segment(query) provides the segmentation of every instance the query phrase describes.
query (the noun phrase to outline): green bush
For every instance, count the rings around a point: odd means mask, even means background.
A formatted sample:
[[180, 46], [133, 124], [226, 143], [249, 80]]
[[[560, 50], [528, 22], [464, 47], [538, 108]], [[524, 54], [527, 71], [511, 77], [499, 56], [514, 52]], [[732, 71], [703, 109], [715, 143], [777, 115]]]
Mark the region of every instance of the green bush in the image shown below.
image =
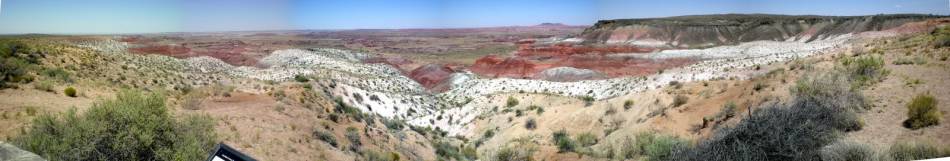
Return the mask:
[[321, 130], [317, 130], [313, 132], [314, 137], [315, 137], [329, 144], [334, 147], [338, 147], [338, 143], [336, 137], [336, 136], [329, 132]]
[[847, 85], [841, 86], [834, 86], [838, 84], [849, 84], [848, 80], [833, 74], [817, 76], [807, 76], [792, 88], [794, 98], [787, 103], [765, 105], [751, 115], [733, 126], [720, 128], [715, 131], [710, 138], [701, 142], [694, 147], [688, 149], [679, 154], [677, 160], [744, 161], [769, 160], [815, 160], [820, 157], [820, 149], [836, 141], [842, 132], [857, 130], [861, 128], [861, 122], [853, 108], [860, 105], [854, 104], [863, 104], [864, 98], [860, 93], [850, 89]]
[[70, 73], [61, 68], [48, 68], [43, 70], [38, 74], [45, 76], [45, 77], [57, 80], [64, 82], [71, 82], [73, 81], [70, 75], [72, 75]]
[[504, 147], [495, 152], [495, 154], [492, 159], [494, 161], [530, 161], [534, 160], [532, 157], [535, 151], [531, 149], [519, 147]]
[[478, 158], [477, 153], [477, 149], [473, 146], [467, 146], [463, 148], [462, 149], [462, 155], [469, 160], [477, 160]]
[[529, 118], [525, 123], [525, 128], [529, 130], [533, 130], [537, 128], [537, 123], [535, 119], [533, 118]]
[[724, 119], [722, 120], [728, 119], [735, 116], [735, 113], [737, 106], [735, 103], [735, 102], [730, 101], [723, 105], [723, 106], [721, 110], [716, 114], [715, 118], [720, 119]]
[[841, 62], [845, 66], [844, 70], [849, 74], [851, 81], [852, 79], [853, 86], [858, 87], [870, 85], [880, 81], [890, 72], [884, 68], [884, 62], [882, 58], [875, 56], [861, 56], [863, 57], [851, 58], [843, 58]]
[[637, 135], [636, 138], [635, 146], [642, 155], [646, 156], [646, 160], [650, 161], [654, 161], [673, 160], [674, 156], [673, 155], [683, 150], [688, 147], [688, 141], [679, 138], [674, 136], [667, 135], [657, 134], [653, 132], [645, 132]]
[[584, 96], [579, 98], [583, 101], [584, 101], [586, 107], [587, 106], [591, 106], [595, 100], [592, 96]]
[[558, 152], [558, 153], [569, 152], [573, 152], [577, 146], [575, 141], [570, 138], [566, 131], [562, 129], [553, 133], [552, 137], [553, 135], [554, 142], [557, 146], [559, 151]]
[[826, 146], [821, 149], [821, 160], [826, 161], [868, 161], [876, 159], [876, 155], [874, 150], [868, 146], [869, 145], [853, 142], [846, 142], [836, 142], [830, 145]]
[[633, 107], [634, 102], [631, 100], [626, 100], [625, 102], [624, 100], [623, 106], [624, 110], [628, 110]]
[[17, 146], [40, 155], [50, 160], [203, 160], [216, 142], [216, 135], [214, 129], [215, 121], [207, 116], [199, 116], [191, 115], [177, 118], [170, 113], [165, 106], [165, 97], [159, 94], [153, 94], [145, 95], [139, 92], [129, 91], [123, 91], [117, 95], [116, 99], [103, 101], [95, 104], [80, 115], [74, 109], [64, 113], [58, 113], [42, 115], [35, 118], [27, 133], [19, 136], [13, 141]]
[[307, 82], [311, 80], [305, 76], [301, 75], [295, 75], [294, 78], [295, 81], [300, 82]]
[[918, 94], [908, 103], [907, 107], [908, 111], [907, 113], [908, 119], [903, 123], [905, 127], [913, 129], [917, 129], [925, 127], [939, 124], [941, 113], [936, 106], [938, 102], [934, 97], [928, 94]]
[[350, 144], [350, 150], [356, 152], [360, 151], [361, 147], [361, 138], [360, 133], [358, 129], [354, 127], [347, 127], [346, 130], [345, 137], [349, 140]]
[[13, 87], [10, 83], [27, 83], [32, 81], [33, 77], [27, 73], [35, 68], [39, 56], [36, 56], [35, 52], [30, 52], [36, 50], [23, 43], [14, 41], [0, 41], [0, 89]]
[[508, 97], [506, 104], [507, 105], [505, 106], [510, 108], [518, 105], [519, 103], [519, 102], [516, 98], [512, 97]]
[[911, 160], [916, 160], [936, 158], [950, 156], [950, 152], [948, 149], [940, 150], [936, 145], [928, 143], [922, 142], [910, 141], [912, 142], [899, 142], [895, 144], [891, 145], [887, 152], [887, 156], [894, 160], [898, 161]]
[[934, 48], [950, 47], [950, 27], [948, 27], [944, 26], [936, 29], [931, 33], [934, 37]]
[[598, 141], [596, 136], [593, 134], [589, 132], [584, 132], [586, 133], [577, 134], [579, 135], [575, 136], [575, 139], [580, 147], [588, 147], [598, 143]]
[[433, 141], [433, 146], [436, 150], [436, 154], [441, 158], [445, 160], [455, 159], [460, 161], [463, 156], [457, 147], [446, 141], [435, 141], [434, 143]]
[[68, 87], [64, 89], [64, 93], [66, 96], [73, 97], [77, 97], [77, 90], [75, 88], [71, 87]]
[[686, 104], [689, 98], [685, 96], [681, 95], [676, 95], [671, 105], [673, 107], [678, 107], [683, 105]]
[[362, 150], [361, 153], [363, 160], [368, 161], [399, 161], [401, 156], [397, 153], [393, 152], [383, 153], [385, 152], [380, 152], [373, 150]]
[[47, 92], [54, 92], [54, 87], [53, 82], [46, 80], [42, 81], [40, 81], [35, 83], [34, 86], [35, 89]]

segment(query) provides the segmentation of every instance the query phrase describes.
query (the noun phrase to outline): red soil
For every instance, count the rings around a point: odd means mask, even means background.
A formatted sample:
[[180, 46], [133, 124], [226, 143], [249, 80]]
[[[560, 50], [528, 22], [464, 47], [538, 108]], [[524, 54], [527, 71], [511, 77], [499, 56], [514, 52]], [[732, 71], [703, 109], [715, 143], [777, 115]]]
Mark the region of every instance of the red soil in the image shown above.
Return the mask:
[[625, 53], [643, 53], [652, 52], [658, 49], [629, 46], [605, 46], [601, 47], [581, 46], [576, 46], [572, 44], [567, 44], [565, 43], [548, 46], [533, 46], [534, 41], [524, 40], [516, 42], [519, 47], [517, 51], [517, 56], [566, 56], [578, 54], [602, 54]]
[[153, 46], [136, 47], [128, 49], [130, 52], [138, 54], [157, 54], [170, 56], [178, 58], [182, 58], [192, 56], [189, 54], [191, 51], [191, 49], [187, 47], [175, 45], [155, 45]]
[[696, 61], [689, 59], [670, 59], [658, 60], [616, 56], [610, 54], [623, 53], [643, 53], [652, 52], [660, 49], [644, 48], [629, 46], [607, 46], [603, 47], [577, 46], [570, 44], [557, 44], [549, 46], [534, 46], [535, 40], [528, 39], [515, 42], [519, 47], [514, 57], [503, 58], [496, 55], [491, 55], [480, 58], [468, 69], [477, 74], [490, 77], [524, 78], [529, 79], [534, 78], [537, 73], [550, 68], [559, 67], [570, 67], [595, 70], [606, 74], [611, 77], [648, 75], [664, 69], [686, 65]]
[[446, 86], [441, 86], [443, 88], [437, 88], [444, 84], [447, 79], [450, 78], [451, 74], [455, 73], [456, 71], [448, 66], [444, 65], [431, 64], [427, 64], [419, 67], [411, 71], [408, 76], [428, 89], [436, 91], [446, 90], [449, 88]]

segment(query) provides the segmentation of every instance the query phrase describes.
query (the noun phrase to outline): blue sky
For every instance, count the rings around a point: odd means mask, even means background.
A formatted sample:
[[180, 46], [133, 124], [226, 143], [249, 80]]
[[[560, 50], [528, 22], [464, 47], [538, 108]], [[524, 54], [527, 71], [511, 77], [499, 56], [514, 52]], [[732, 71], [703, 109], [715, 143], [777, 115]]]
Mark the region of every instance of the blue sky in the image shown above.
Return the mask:
[[517, 25], [531, 25], [547, 22], [553, 22], [577, 25], [588, 25], [603, 19], [662, 17], [684, 15], [733, 13], [750, 13], [832, 15], [865, 15], [885, 13], [916, 13], [950, 15], [950, 0], [705, 0], [656, 0], [652, 1], [638, 0], [1, 0], [0, 5], [0, 34], [23, 33], [87, 34], [224, 31], [304, 29], [427, 28], [508, 26]]

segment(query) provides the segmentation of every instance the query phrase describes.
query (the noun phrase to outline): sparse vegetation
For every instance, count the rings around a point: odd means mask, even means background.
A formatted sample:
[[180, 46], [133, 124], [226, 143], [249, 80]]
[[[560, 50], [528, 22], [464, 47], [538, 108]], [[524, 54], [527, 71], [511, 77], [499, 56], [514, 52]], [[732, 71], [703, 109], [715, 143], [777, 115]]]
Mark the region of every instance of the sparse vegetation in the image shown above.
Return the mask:
[[624, 110], [628, 110], [633, 107], [634, 102], [631, 100], [626, 100], [625, 102], [624, 100], [623, 106]]
[[534, 148], [524, 146], [519, 144], [515, 146], [507, 146], [503, 147], [496, 152], [492, 158], [493, 161], [530, 161], [534, 160], [532, 157], [535, 152]]
[[364, 150], [360, 152], [363, 160], [368, 161], [399, 161], [401, 156], [397, 153], [393, 152], [381, 152], [373, 150]]
[[870, 85], [880, 81], [890, 72], [884, 68], [884, 62], [882, 58], [875, 56], [862, 56], [855, 58], [843, 58], [840, 62], [844, 65], [844, 69], [849, 75], [849, 77], [855, 87], [860, 87]]
[[325, 142], [334, 147], [339, 147], [336, 137], [331, 133], [326, 131], [320, 130], [316, 130], [313, 132], [313, 136]]
[[75, 88], [71, 87], [68, 87], [64, 89], [64, 93], [66, 96], [73, 97], [77, 97], [77, 90]]
[[865, 144], [847, 141], [843, 142], [836, 142], [830, 145], [823, 147], [820, 152], [821, 160], [828, 161], [868, 161], [878, 159], [875, 151]]
[[675, 95], [673, 101], [671, 105], [673, 107], [678, 107], [683, 105], [686, 104], [689, 98], [687, 96], [681, 95]]
[[310, 79], [303, 75], [295, 75], [294, 78], [295, 81], [300, 82], [306, 82], [310, 81]]
[[50, 92], [54, 92], [53, 82], [47, 80], [43, 80], [43, 81], [36, 82], [34, 85], [34, 88], [41, 91]]
[[580, 98], [583, 102], [584, 100], [585, 106], [591, 106], [595, 100], [592, 96], [584, 96], [580, 97]]
[[360, 133], [358, 129], [354, 127], [347, 127], [346, 130], [345, 136], [348, 140], [350, 143], [350, 150], [354, 152], [359, 152], [362, 146]]
[[72, 82], [71, 74], [63, 69], [61, 68], [48, 68], [39, 72], [40, 75], [44, 76], [53, 80], [57, 80], [63, 82]]
[[41, 115], [34, 119], [32, 124], [26, 134], [21, 135], [13, 141], [16, 145], [24, 149], [41, 155], [51, 160], [100, 160], [105, 158], [119, 160], [196, 160], [205, 159], [208, 152], [217, 141], [213, 126], [215, 121], [209, 117], [192, 115], [177, 118], [170, 113], [165, 106], [165, 98], [159, 94], [144, 94], [133, 91], [125, 91], [118, 94], [116, 99], [103, 101], [95, 104], [80, 115], [74, 110], [63, 113]]
[[518, 99], [517, 99], [513, 97], [508, 97], [506, 104], [506, 107], [510, 108], [518, 105], [519, 103]]
[[774, 104], [763, 107], [734, 126], [721, 128], [713, 133], [712, 137], [683, 152], [677, 160], [770, 160], [803, 160], [820, 157], [819, 149], [836, 141], [841, 132], [861, 129], [861, 122], [853, 111], [864, 108], [864, 97], [847, 86], [835, 86], [839, 84], [850, 84], [837, 74], [831, 73], [817, 76], [808, 76], [799, 81], [792, 89], [793, 98], [789, 104]]
[[537, 123], [535, 119], [533, 118], [529, 118], [525, 123], [524, 127], [529, 130], [533, 130], [537, 128]]
[[588, 147], [598, 143], [598, 141], [596, 136], [593, 134], [589, 132], [584, 132], [586, 133], [577, 134], [579, 135], [575, 136], [575, 140], [577, 141], [577, 145], [578, 145], [581, 147]]
[[557, 145], [559, 154], [560, 153], [567, 152], [573, 152], [575, 149], [577, 145], [575, 141], [571, 139], [569, 135], [564, 129], [557, 131], [552, 134], [555, 145]]
[[888, 158], [896, 161], [901, 160], [915, 160], [937, 158], [942, 157], [946, 157], [950, 156], [950, 149], [944, 149], [942, 150], [936, 145], [929, 143], [918, 141], [906, 141], [902, 142], [898, 142], [895, 144], [891, 145], [887, 152], [887, 156]]
[[636, 135], [636, 140], [634, 145], [638, 150], [639, 154], [645, 156], [645, 160], [652, 161], [656, 161], [673, 160], [674, 156], [673, 155], [679, 152], [688, 147], [688, 141], [681, 139], [677, 137], [668, 135], [658, 134], [654, 132], [644, 132]]
[[938, 102], [934, 97], [928, 94], [918, 94], [908, 103], [907, 107], [908, 111], [907, 113], [908, 119], [903, 123], [905, 127], [913, 129], [917, 129], [925, 127], [939, 124], [941, 116], [941, 112], [936, 106]]

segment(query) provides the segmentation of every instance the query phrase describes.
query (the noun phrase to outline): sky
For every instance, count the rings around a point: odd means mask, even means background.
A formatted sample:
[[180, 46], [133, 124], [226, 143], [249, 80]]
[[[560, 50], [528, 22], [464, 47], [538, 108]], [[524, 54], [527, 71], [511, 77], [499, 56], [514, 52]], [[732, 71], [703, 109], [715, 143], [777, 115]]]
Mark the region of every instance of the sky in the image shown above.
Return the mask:
[[451, 28], [534, 25], [547, 22], [574, 25], [591, 25], [598, 20], [609, 19], [662, 17], [686, 15], [738, 13], [754, 13], [804, 15], [829, 15], [844, 16], [901, 13], [912, 13], [950, 15], [950, 0], [703, 0], [490, 0], [0, 0], [0, 34], [44, 33], [49, 34], [104, 34], [182, 32], [237, 31], [318, 29], [388, 29], [411, 28]]

